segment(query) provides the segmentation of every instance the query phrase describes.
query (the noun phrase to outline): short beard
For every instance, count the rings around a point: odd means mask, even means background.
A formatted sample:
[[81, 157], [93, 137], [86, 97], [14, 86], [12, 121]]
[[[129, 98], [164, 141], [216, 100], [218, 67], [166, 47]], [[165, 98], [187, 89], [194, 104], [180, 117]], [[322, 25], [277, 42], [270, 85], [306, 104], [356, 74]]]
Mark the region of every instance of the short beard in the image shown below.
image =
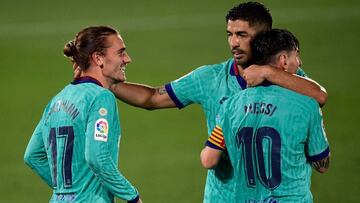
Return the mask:
[[238, 60], [236, 60], [237, 64], [238, 65], [239, 65], [244, 69], [245, 69], [251, 65], [252, 65], [252, 64], [251, 60], [249, 60], [245, 62], [240, 63]]

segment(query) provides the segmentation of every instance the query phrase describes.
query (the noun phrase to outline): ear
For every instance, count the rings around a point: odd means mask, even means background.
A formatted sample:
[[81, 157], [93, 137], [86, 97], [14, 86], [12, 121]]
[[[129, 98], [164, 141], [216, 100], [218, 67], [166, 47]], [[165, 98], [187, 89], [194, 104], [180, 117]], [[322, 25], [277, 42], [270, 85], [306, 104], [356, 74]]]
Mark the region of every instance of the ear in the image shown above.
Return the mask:
[[95, 64], [100, 67], [103, 67], [103, 57], [99, 52], [95, 52], [91, 54], [91, 61]]
[[288, 61], [288, 58], [286, 54], [284, 53], [283, 53], [279, 55], [279, 61], [278, 59], [279, 64], [279, 68], [283, 69], [281, 70], [286, 70], [288, 66], [287, 59]]

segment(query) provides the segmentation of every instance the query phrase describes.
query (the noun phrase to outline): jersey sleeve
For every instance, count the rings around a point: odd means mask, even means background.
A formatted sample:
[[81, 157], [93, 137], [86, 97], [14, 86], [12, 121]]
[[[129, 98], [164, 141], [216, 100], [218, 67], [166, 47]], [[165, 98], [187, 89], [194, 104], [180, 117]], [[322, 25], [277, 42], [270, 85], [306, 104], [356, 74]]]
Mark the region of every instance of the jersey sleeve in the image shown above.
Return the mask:
[[324, 128], [322, 115], [320, 107], [316, 107], [312, 115], [310, 122], [309, 134], [307, 146], [307, 155], [309, 160], [313, 162], [318, 161], [328, 156], [330, 152], [328, 142]]
[[207, 140], [205, 144], [207, 146], [214, 149], [221, 150], [226, 150], [225, 141], [223, 132], [222, 128], [224, 121], [225, 115], [224, 108], [224, 104], [222, 104], [218, 114], [216, 117], [216, 124], [210, 135]]
[[[131, 202], [136, 201], [139, 197], [137, 190], [132, 185], [119, 171], [117, 165], [117, 160], [114, 159], [114, 145], [116, 150], [118, 148], [119, 140], [119, 130], [113, 129], [120, 125], [115, 122], [119, 122], [118, 115], [115, 98], [110, 92], [104, 91], [95, 97], [95, 99], [90, 109], [88, 123], [87, 121], [86, 135], [85, 158], [90, 167], [103, 184], [111, 193], [120, 198]], [[116, 152], [118, 155], [118, 150]]]
[[204, 84], [204, 80], [212, 80], [205, 77], [204, 71], [206, 71], [206, 66], [203, 66], [189, 73], [184, 76], [165, 85], [166, 90], [170, 97], [174, 102], [179, 109], [180, 109], [190, 104], [195, 103], [202, 103], [203, 100], [206, 99], [203, 89]]
[[305, 72], [304, 70], [299, 67], [296, 72], [296, 75], [303, 77], [308, 78], [308, 77]]
[[52, 179], [51, 174], [50, 167], [47, 155], [44, 140], [43, 142], [42, 132], [44, 120], [46, 110], [45, 110], [42, 117], [40, 121], [36, 127], [32, 135], [25, 151], [24, 158], [25, 163], [37, 174], [51, 187], [52, 187]]

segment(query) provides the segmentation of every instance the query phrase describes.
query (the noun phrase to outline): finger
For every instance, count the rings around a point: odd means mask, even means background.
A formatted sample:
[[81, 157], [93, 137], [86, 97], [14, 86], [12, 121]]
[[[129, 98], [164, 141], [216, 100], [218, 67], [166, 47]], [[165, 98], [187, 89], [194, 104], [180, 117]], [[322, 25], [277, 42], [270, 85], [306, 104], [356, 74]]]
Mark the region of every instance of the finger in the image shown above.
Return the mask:
[[75, 61], [73, 61], [73, 70], [76, 71], [74, 70], [79, 69], [79, 67]]
[[80, 77], [81, 73], [81, 69], [78, 67], [74, 69], [74, 78], [76, 78]]

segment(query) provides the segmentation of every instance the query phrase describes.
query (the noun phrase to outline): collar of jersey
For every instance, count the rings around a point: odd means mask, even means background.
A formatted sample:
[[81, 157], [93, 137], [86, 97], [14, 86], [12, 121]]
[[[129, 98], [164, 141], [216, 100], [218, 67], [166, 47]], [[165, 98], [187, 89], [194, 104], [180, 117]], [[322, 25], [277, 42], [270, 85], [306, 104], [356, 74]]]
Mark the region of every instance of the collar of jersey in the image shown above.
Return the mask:
[[247, 88], [247, 84], [245, 80], [243, 79], [239, 73], [236, 62], [234, 59], [231, 63], [230, 74], [230, 75], [235, 76], [236, 76], [237, 81], [239, 85], [242, 89], [246, 89]]
[[84, 76], [86, 77], [81, 77], [75, 78], [73, 82], [70, 83], [76, 85], [78, 84], [85, 83], [93, 83], [102, 87], [103, 87], [101, 83], [97, 80], [95, 78], [88, 76]]

